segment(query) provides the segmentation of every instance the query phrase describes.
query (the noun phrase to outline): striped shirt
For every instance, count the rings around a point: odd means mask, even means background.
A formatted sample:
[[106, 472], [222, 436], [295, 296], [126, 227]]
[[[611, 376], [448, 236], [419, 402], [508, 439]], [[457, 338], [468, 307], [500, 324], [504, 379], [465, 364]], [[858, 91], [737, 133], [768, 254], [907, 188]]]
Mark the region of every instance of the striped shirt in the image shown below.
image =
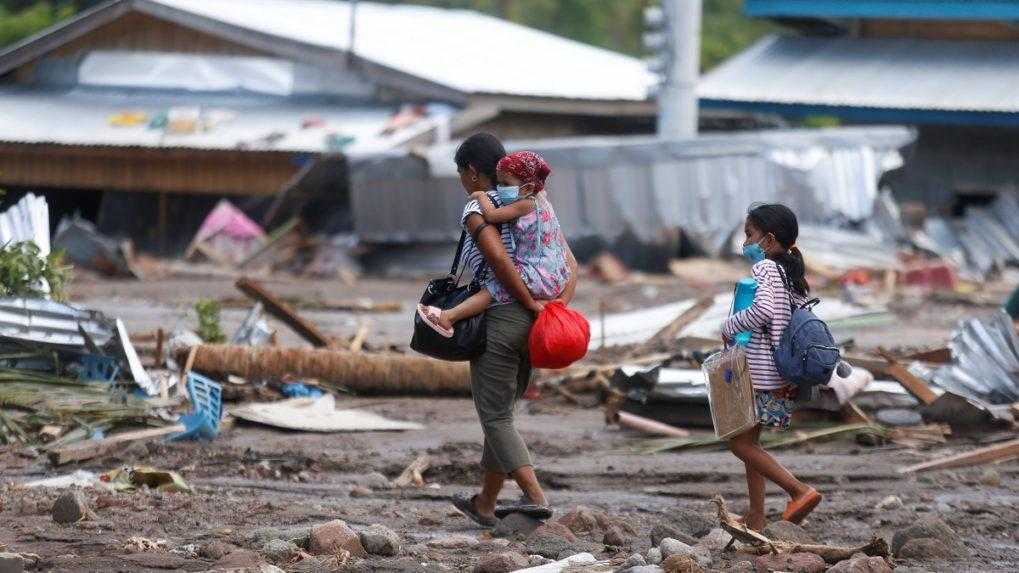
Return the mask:
[[[469, 216], [473, 214], [483, 215], [479, 202], [472, 199], [465, 207], [461, 219], [461, 224], [467, 232], [464, 245], [463, 258], [475, 277], [485, 277], [485, 283], [493, 294], [492, 306], [509, 303], [515, 300], [505, 290], [494, 276], [486, 277], [491, 271], [487, 262], [483, 255], [477, 247], [467, 228], [466, 222]], [[512, 225], [504, 224], [498, 227], [501, 235], [502, 242], [508, 256], [512, 259], [514, 252], [514, 241], [511, 231]], [[496, 208], [502, 206], [496, 191], [492, 190], [487, 193]]]
[[747, 360], [754, 389], [772, 390], [789, 384], [780, 375], [775, 366], [772, 349], [778, 347], [781, 337], [791, 321], [791, 310], [790, 299], [798, 306], [807, 301], [804, 297], [788, 289], [783, 280], [783, 272], [775, 261], [766, 259], [752, 266], [752, 273], [758, 285], [752, 306], [729, 317], [722, 325], [722, 335], [727, 340], [731, 340], [740, 332], [749, 331], [753, 334], [746, 350]]

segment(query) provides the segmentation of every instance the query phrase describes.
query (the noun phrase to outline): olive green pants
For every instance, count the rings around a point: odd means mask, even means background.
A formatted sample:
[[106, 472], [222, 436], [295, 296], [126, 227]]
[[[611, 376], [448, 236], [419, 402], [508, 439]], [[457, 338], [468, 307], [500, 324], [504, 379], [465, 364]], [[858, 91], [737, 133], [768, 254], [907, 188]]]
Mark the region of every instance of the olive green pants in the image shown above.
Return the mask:
[[531, 370], [528, 352], [528, 338], [535, 315], [516, 302], [489, 308], [486, 312], [486, 349], [484, 353], [470, 362], [471, 391], [484, 434], [484, 449], [481, 463], [486, 470], [508, 474], [521, 467], [533, 465], [529, 451], [514, 426], [513, 410], [517, 401], [524, 393], [530, 380]]

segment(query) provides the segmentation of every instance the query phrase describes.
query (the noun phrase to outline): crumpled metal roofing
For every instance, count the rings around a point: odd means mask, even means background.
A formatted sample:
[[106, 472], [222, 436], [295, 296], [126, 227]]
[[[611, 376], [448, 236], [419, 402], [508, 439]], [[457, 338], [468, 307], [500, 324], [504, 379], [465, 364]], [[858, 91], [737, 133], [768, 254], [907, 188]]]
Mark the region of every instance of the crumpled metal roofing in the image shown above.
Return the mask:
[[[783, 130], [703, 135], [691, 140], [664, 140], [651, 137], [596, 137], [572, 139], [506, 142], [507, 151], [526, 149], [542, 154], [554, 170], [548, 181], [549, 196], [568, 237], [596, 236], [612, 240], [629, 231], [643, 242], [656, 242], [664, 233], [679, 228], [712, 252], [723, 250], [727, 236], [742, 220], [750, 203], [758, 201], [781, 201], [793, 208], [803, 223], [826, 223], [865, 219], [871, 215], [880, 173], [900, 160], [897, 150], [914, 140], [914, 131], [897, 126], [814, 130]], [[453, 159], [456, 143], [430, 148], [425, 166], [419, 158], [394, 156], [357, 163], [352, 168], [352, 199], [356, 232], [363, 241], [380, 242], [455, 240], [459, 233], [458, 222], [465, 200], [456, 175]]]
[[980, 399], [992, 404], [1010, 404], [1019, 400], [1019, 339], [1011, 319], [1002, 309], [987, 317], [971, 318], [963, 320], [954, 332], [949, 346], [953, 359], [953, 363], [935, 370], [932, 381], [943, 388], [963, 395]]
[[[370, 154], [381, 152], [403, 143], [420, 128], [433, 128], [435, 124], [427, 119], [391, 136], [379, 135], [396, 109], [390, 107], [352, 104], [343, 106], [259, 96], [197, 94], [74, 89], [66, 91], [45, 91], [11, 88], [0, 90], [0, 141], [18, 143], [228, 150], [242, 147], [253, 150], [321, 153], [329, 150], [327, 139], [331, 133], [355, 138], [341, 150], [345, 155]], [[110, 117], [125, 111], [143, 111], [151, 118], [170, 109], [188, 107], [227, 112], [228, 117], [217, 123], [209, 130], [186, 134], [168, 134], [162, 129], [151, 129], [144, 125], [121, 127], [110, 125]], [[320, 117], [324, 124], [319, 127], [302, 128], [302, 120]], [[272, 143], [262, 139], [278, 133]]]
[[[578, 42], [477, 12], [421, 6], [359, 2], [356, 17], [355, 53], [360, 57], [387, 67], [467, 93], [505, 94], [518, 96], [613, 100], [644, 100], [657, 80], [640, 59]], [[257, 32], [339, 51], [349, 50], [350, 2], [314, 0], [148, 0], [154, 3]]]
[[719, 101], [926, 110], [995, 112], [1019, 113], [1019, 92], [1015, 88], [1019, 80], [1019, 42], [937, 40], [897, 38], [883, 39], [840, 37], [799, 37], [772, 35], [761, 40], [750, 48], [707, 73], [698, 85], [698, 94], [702, 99]]

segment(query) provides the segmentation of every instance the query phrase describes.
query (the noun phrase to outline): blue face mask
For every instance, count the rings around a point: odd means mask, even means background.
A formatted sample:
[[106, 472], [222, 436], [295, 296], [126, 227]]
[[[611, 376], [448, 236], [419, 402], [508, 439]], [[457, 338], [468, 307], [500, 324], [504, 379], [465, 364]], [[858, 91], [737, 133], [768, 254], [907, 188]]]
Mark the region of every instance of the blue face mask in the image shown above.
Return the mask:
[[501, 203], [505, 205], [517, 201], [519, 198], [520, 186], [497, 186], [496, 189]]
[[744, 246], [742, 252], [743, 257], [747, 259], [752, 265], [757, 263], [765, 259], [766, 255], [759, 243], [755, 243]]

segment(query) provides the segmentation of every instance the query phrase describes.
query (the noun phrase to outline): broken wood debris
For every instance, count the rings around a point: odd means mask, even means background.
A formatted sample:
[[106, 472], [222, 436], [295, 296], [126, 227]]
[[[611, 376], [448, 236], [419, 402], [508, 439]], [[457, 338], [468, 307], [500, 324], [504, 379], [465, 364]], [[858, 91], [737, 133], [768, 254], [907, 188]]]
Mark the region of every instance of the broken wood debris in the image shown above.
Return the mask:
[[688, 430], [659, 422], [619, 410], [616, 414], [616, 421], [620, 426], [648, 434], [664, 436], [679, 437], [687, 437], [691, 434]]
[[909, 392], [924, 404], [929, 405], [935, 401], [938, 397], [928, 385], [919, 378], [911, 373], [907, 368], [900, 364], [894, 356], [886, 350], [882, 348], [878, 352], [887, 362], [887, 371], [891, 375]]
[[903, 474], [921, 472], [930, 470], [977, 466], [985, 464], [1005, 461], [1019, 458], [1019, 438], [1010, 441], [936, 459], [902, 468], [897, 471]]
[[737, 540], [746, 545], [739, 549], [743, 552], [760, 555], [803, 552], [818, 555], [826, 562], [832, 564], [849, 559], [856, 553], [886, 558], [891, 556], [890, 548], [883, 538], [875, 537], [867, 544], [856, 547], [842, 547], [819, 544], [806, 544], [770, 539], [762, 534], [750, 529], [731, 515], [727, 509], [725, 501], [720, 495], [715, 495], [711, 501], [716, 505], [720, 526], [733, 537], [733, 542]]
[[699, 299], [693, 306], [679, 314], [676, 318], [656, 333], [646, 342], [638, 346], [630, 354], [631, 358], [643, 356], [661, 348], [671, 348], [675, 346], [675, 342], [679, 334], [688, 326], [697, 320], [714, 305], [714, 296]]
[[298, 315], [296, 311], [285, 302], [256, 281], [247, 277], [243, 277], [236, 282], [236, 288], [252, 299], [263, 304], [267, 312], [287, 325], [308, 342], [317, 347], [327, 347], [332, 345], [334, 341], [323, 333], [314, 325]]
[[249, 380], [280, 380], [288, 378], [321, 380], [322, 385], [365, 395], [404, 395], [469, 396], [469, 373], [466, 363], [446, 362], [423, 357], [392, 354], [376, 354], [354, 353], [342, 350], [275, 347], [256, 347], [225, 345], [201, 345], [195, 347], [194, 370], [219, 375], [233, 374]]
[[[404, 305], [398, 301], [375, 301], [371, 299], [335, 300], [314, 297], [282, 296], [276, 296], [279, 300], [298, 310], [339, 311], [373, 313], [394, 313], [403, 311]], [[247, 308], [250, 304], [250, 299], [233, 296], [216, 299], [223, 308]]]
[[417, 487], [422, 487], [426, 484], [422, 474], [430, 467], [431, 463], [430, 457], [426, 454], [421, 454], [405, 468], [403, 472], [393, 482], [393, 486], [398, 488]]
[[169, 426], [125, 432], [108, 437], [98, 441], [82, 441], [65, 447], [49, 450], [48, 456], [51, 463], [55, 465], [62, 465], [67, 463], [84, 461], [107, 455], [120, 448], [130, 443], [151, 440], [183, 432], [187, 429], [184, 424], [177, 424]]

